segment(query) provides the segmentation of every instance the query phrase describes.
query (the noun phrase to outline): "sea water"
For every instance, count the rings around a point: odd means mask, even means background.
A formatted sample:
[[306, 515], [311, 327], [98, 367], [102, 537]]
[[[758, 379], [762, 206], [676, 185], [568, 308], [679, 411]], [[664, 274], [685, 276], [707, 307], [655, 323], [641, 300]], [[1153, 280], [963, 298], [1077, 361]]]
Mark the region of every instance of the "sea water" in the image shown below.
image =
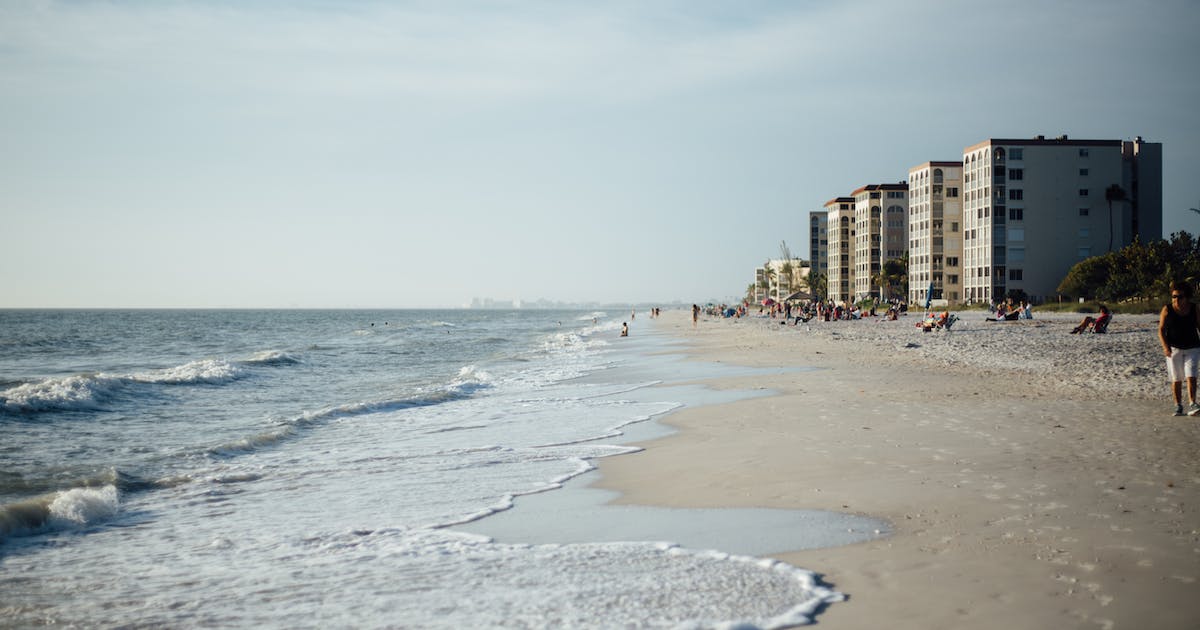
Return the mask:
[[538, 311], [0, 311], [0, 626], [17, 626], [464, 627], [715, 627], [749, 624], [767, 628], [805, 622], [815, 610], [842, 597], [804, 571], [775, 561], [663, 541], [508, 543], [454, 528], [511, 508], [517, 497], [546, 492], [593, 468], [595, 460], [636, 450], [619, 439], [623, 429], [678, 409], [682, 401], [640, 394], [659, 381], [640, 365], [649, 346], [636, 344], [646, 318], [634, 323], [632, 337], [618, 338], [619, 320], [600, 312]]

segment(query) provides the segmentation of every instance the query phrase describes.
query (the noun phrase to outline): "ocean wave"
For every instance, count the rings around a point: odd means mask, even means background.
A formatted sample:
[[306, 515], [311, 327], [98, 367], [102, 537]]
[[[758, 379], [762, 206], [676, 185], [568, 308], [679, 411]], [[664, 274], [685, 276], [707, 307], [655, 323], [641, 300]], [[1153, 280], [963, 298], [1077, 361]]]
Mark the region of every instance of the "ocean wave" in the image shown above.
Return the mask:
[[91, 410], [101, 408], [104, 402], [114, 395], [129, 383], [128, 379], [102, 374], [90, 374], [58, 378], [46, 379], [39, 382], [23, 384], [0, 392], [0, 410], [12, 412], [33, 412], [59, 410]]
[[178, 366], [139, 374], [132, 375], [130, 379], [137, 382], [156, 384], [221, 384], [233, 381], [240, 377], [244, 372], [241, 368], [221, 359], [203, 359]]
[[461, 368], [457, 376], [449, 384], [446, 391], [453, 392], [462, 395], [468, 395], [476, 391], [490, 387], [493, 381], [491, 374], [481, 370], [475, 365], [468, 365]]
[[242, 363], [252, 365], [290, 365], [303, 363], [300, 358], [287, 352], [271, 350], [259, 352], [244, 360]]
[[457, 376], [444, 386], [409, 397], [399, 399], [351, 403], [306, 413], [282, 423], [273, 429], [218, 445], [205, 450], [208, 455], [218, 457], [229, 457], [271, 447], [297, 436], [301, 430], [344, 418], [380, 413], [385, 413], [432, 406], [469, 398], [477, 392], [491, 387], [491, 376], [472, 365], [462, 367]]
[[207, 449], [206, 453], [211, 456], [222, 457], [229, 457], [237, 455], [250, 453], [273, 446], [286, 440], [296, 434], [296, 424], [286, 424], [276, 429], [263, 432], [250, 436], [221, 444]]
[[134, 385], [218, 385], [234, 381], [246, 374], [244, 369], [227, 361], [218, 359], [204, 359], [169, 368], [125, 375], [102, 373], [90, 373], [54, 378], [18, 385], [0, 392], [0, 411], [19, 413], [54, 411], [85, 411], [103, 409], [106, 404]]
[[0, 506], [0, 539], [57, 531], [80, 529], [109, 520], [118, 514], [120, 507], [119, 492], [115, 483], [98, 487], [76, 487], [22, 501]]

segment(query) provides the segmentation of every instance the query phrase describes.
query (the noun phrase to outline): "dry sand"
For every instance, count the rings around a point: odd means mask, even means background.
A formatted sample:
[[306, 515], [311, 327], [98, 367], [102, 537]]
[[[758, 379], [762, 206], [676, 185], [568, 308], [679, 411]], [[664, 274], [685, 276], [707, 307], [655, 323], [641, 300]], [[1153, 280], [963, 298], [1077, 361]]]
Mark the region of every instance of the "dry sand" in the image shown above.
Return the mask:
[[1033, 321], [987, 323], [981, 314], [966, 314], [952, 332], [921, 333], [913, 315], [894, 321], [817, 322], [785, 327], [770, 319], [704, 320], [694, 329], [687, 313], [667, 312], [655, 324], [690, 343], [687, 353], [699, 359], [753, 366], [816, 366], [821, 370], [714, 382], [713, 387], [770, 388], [778, 395], [683, 410], [665, 419], [681, 432], [643, 445], [644, 452], [600, 461], [601, 487], [620, 491], [622, 503], [677, 507], [757, 507], [826, 509], [888, 519], [896, 528], [893, 536], [856, 545], [780, 554], [776, 558], [819, 573], [848, 598], [817, 617], [819, 626], [831, 628], [1200, 628], [1200, 418], [1174, 418], [1153, 316], [1116, 316], [1107, 335], [1067, 335], [1081, 315], [1037, 315]]

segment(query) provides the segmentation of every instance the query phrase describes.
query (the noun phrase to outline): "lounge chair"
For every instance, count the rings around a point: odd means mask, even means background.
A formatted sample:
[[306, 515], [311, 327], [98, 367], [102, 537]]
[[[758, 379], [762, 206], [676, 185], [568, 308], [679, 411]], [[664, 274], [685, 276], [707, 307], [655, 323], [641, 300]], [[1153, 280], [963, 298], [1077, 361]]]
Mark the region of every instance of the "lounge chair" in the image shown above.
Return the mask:
[[1070, 334], [1074, 334], [1085, 333], [1089, 331], [1096, 334], [1105, 334], [1112, 317], [1111, 312], [1102, 312], [1099, 316], [1094, 318], [1090, 316], [1085, 317], [1083, 321], [1072, 330]]

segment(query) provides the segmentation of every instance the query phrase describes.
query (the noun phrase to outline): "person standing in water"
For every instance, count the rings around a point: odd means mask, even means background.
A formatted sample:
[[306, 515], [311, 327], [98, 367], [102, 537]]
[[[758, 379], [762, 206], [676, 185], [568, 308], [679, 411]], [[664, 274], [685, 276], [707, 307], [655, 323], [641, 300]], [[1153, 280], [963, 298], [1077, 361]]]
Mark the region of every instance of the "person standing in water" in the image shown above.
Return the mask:
[[1188, 282], [1171, 282], [1171, 301], [1160, 311], [1159, 336], [1167, 362], [1168, 374], [1171, 381], [1174, 401], [1176, 405], [1174, 415], [1183, 416], [1182, 387], [1186, 378], [1189, 403], [1188, 416], [1200, 415], [1200, 406], [1196, 401], [1196, 379], [1197, 367], [1200, 363], [1200, 310], [1191, 302], [1192, 288]]

